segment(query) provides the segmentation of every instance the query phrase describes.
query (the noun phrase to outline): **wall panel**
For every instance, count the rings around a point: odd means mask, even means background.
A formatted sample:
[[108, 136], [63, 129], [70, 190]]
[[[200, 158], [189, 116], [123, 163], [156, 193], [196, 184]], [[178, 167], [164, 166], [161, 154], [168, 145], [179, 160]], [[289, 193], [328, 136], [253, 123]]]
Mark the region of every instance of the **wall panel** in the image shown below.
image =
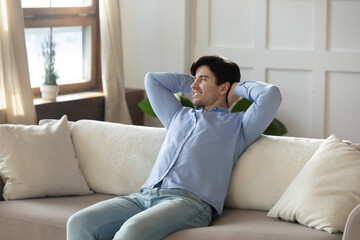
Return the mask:
[[328, 49], [331, 51], [353, 51], [360, 52], [360, 1], [348, 0], [333, 0], [329, 2], [328, 20], [329, 24], [329, 36]]
[[254, 79], [254, 69], [245, 67], [240, 67], [241, 69], [241, 80], [244, 79], [248, 80], [250, 79]]
[[267, 82], [276, 85], [281, 89], [283, 101], [276, 117], [282, 121], [287, 126], [289, 135], [294, 136], [301, 136], [305, 137], [311, 135], [312, 96], [312, 89], [313, 73], [309, 71], [292, 70], [288, 69], [267, 69]]
[[[210, 38], [209, 42], [211, 46], [224, 47], [254, 48], [254, 0], [245, 0], [241, 1], [235, 0], [230, 0], [226, 1], [220, 0], [211, 0], [210, 3], [210, 27], [209, 25], [210, 32], [209, 36]], [[231, 26], [237, 26], [229, 32], [229, 27], [231, 28]], [[227, 14], [234, 11], [238, 14]]]
[[314, 8], [315, 4], [314, 1], [306, 0], [269, 0], [268, 4], [268, 48], [273, 49], [309, 50], [313, 50], [314, 24]]
[[355, 73], [343, 72], [328, 72], [326, 75], [326, 113], [325, 134], [328, 135], [335, 133], [338, 137], [352, 140], [353, 141], [360, 142], [360, 92], [359, 94], [360, 86], [360, 72]]

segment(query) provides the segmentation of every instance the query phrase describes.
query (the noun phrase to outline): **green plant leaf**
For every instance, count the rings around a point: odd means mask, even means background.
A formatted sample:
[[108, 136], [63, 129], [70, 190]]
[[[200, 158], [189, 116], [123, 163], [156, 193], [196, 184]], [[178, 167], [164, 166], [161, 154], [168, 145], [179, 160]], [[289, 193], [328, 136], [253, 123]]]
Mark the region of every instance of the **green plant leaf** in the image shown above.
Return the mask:
[[[137, 104], [140, 109], [146, 114], [150, 116], [157, 117], [152, 107], [148, 98], [145, 98]], [[182, 105], [182, 106], [194, 108], [194, 106], [192, 103], [184, 94], [180, 93], [176, 93], [175, 95], [179, 101]]]
[[274, 119], [270, 124], [266, 130], [265, 129], [264, 134], [268, 135], [281, 136], [287, 133], [288, 132], [286, 127], [285, 126], [282, 122], [275, 118]]
[[245, 111], [250, 107], [253, 102], [245, 98], [243, 98], [240, 100], [232, 107], [231, 112], [238, 112]]
[[154, 117], [157, 117], [151, 106], [150, 102], [148, 98], [146, 98], [144, 99], [137, 104], [138, 106], [144, 113]]
[[44, 40], [41, 44], [42, 52], [41, 50], [42, 55], [44, 64], [44, 84], [47, 85], [57, 85], [57, 80], [59, 77], [58, 72], [59, 71], [55, 69], [55, 63], [56, 49], [58, 45], [58, 44], [53, 41], [52, 35], [52, 31], [51, 31], [48, 38], [46, 36]]
[[175, 95], [182, 105], [182, 106], [186, 107], [195, 108], [192, 102], [182, 93], [176, 93]]
[[[275, 118], [273, 120], [268, 127], [264, 132], [264, 134], [268, 135], [281, 136], [287, 133], [288, 132], [286, 127], [285, 126], [282, 122]], [[238, 112], [245, 111], [250, 107], [253, 102], [245, 98], [243, 98], [239, 101], [232, 107], [231, 112]]]

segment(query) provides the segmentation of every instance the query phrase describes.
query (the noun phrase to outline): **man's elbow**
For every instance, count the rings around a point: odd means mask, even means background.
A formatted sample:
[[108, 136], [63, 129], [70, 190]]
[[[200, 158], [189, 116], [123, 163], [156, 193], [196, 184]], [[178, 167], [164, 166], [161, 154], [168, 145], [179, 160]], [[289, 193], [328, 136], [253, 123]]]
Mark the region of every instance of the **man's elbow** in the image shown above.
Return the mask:
[[145, 89], [149, 89], [154, 86], [157, 80], [156, 79], [156, 73], [152, 72], [147, 72], [145, 76], [144, 81]]
[[149, 82], [151, 82], [153, 80], [154, 76], [153, 77], [153, 72], [147, 72], [145, 76], [144, 81], [145, 85]]
[[278, 105], [280, 105], [282, 101], [282, 98], [280, 90], [277, 86], [272, 85], [270, 91], [271, 91], [271, 95], [273, 96], [274, 101], [278, 103]]
[[282, 101], [282, 98], [280, 90], [277, 86], [271, 85], [270, 84], [268, 91], [268, 95], [266, 96], [270, 97], [266, 100], [269, 102], [271, 102], [271, 105], [275, 107], [274, 108], [278, 109]]

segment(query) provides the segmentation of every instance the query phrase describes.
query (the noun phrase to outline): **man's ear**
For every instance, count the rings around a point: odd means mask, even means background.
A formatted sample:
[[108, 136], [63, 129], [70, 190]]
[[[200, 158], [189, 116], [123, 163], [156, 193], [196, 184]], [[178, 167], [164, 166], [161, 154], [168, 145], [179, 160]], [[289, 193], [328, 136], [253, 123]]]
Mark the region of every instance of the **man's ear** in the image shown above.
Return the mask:
[[219, 86], [220, 88], [220, 95], [226, 96], [230, 88], [230, 83], [228, 82], [226, 82], [224, 83]]

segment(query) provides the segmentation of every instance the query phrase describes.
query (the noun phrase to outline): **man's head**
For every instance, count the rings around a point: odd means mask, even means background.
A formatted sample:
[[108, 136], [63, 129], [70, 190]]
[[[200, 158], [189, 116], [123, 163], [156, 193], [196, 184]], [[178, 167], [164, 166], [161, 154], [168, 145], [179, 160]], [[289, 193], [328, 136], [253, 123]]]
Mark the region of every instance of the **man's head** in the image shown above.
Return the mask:
[[190, 68], [191, 74], [195, 77], [195, 81], [192, 85], [193, 99], [193, 103], [198, 106], [202, 107], [206, 110], [210, 110], [212, 107], [217, 106], [227, 107], [227, 95], [233, 83], [239, 82], [241, 77], [239, 68], [237, 64], [222, 57], [218, 56], [203, 56], [193, 62]]

